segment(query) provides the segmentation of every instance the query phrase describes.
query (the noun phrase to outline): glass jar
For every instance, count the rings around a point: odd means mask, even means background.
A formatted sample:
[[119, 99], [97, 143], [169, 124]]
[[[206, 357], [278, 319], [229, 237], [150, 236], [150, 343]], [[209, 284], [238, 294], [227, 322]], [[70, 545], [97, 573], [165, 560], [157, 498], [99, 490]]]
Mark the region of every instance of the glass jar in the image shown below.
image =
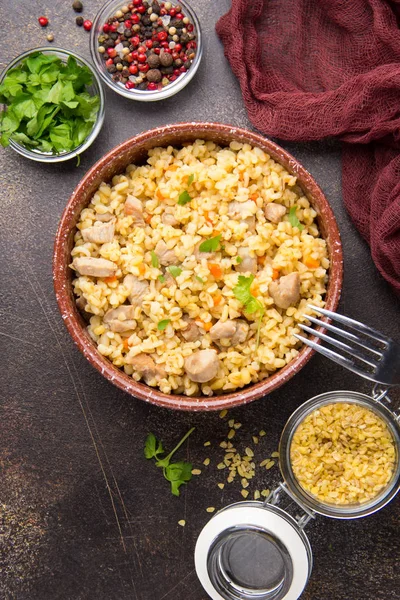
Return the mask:
[[[297, 600], [307, 584], [312, 570], [312, 555], [311, 546], [303, 528], [318, 515], [339, 519], [352, 519], [367, 516], [379, 510], [394, 498], [400, 487], [400, 414], [394, 410], [384, 390], [374, 389], [372, 396], [350, 391], [337, 391], [325, 393], [308, 400], [291, 415], [282, 432], [279, 448], [279, 461], [283, 480], [264, 502], [254, 501], [233, 504], [218, 512], [203, 529], [197, 541], [195, 552], [195, 563], [198, 576], [205, 590], [212, 600]], [[304, 490], [297, 481], [291, 466], [290, 449], [294, 433], [307, 415], [325, 405], [339, 402], [353, 403], [370, 410], [384, 421], [392, 435], [396, 449], [395, 466], [391, 479], [383, 491], [366, 503], [340, 506], [322, 502]]]

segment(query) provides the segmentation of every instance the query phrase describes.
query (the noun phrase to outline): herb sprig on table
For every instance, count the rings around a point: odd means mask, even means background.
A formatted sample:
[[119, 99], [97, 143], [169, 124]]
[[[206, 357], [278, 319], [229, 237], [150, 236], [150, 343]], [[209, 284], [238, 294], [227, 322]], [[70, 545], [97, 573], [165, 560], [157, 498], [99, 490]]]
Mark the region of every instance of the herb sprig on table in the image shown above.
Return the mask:
[[179, 488], [190, 480], [192, 476], [192, 464], [188, 462], [182, 461], [174, 463], [170, 462], [172, 457], [195, 429], [193, 426], [185, 435], [171, 452], [164, 458], [159, 458], [159, 455], [166, 454], [161, 441], [158, 441], [154, 434], [150, 433], [146, 438], [144, 451], [145, 457], [149, 460], [153, 458], [156, 460], [156, 466], [162, 468], [165, 479], [170, 482], [172, 495], [180, 496]]
[[84, 65], [79, 65], [71, 55], [65, 64], [58, 56], [35, 52], [22, 61], [18, 66], [9, 71], [0, 87], [0, 101], [8, 107], [0, 113], [0, 143], [4, 148], [13, 140], [27, 148], [55, 154], [72, 150], [81, 145], [90, 133], [94, 125], [100, 105], [100, 99], [98, 95], [91, 96], [85, 89], [92, 84], [92, 74], [89, 68]]

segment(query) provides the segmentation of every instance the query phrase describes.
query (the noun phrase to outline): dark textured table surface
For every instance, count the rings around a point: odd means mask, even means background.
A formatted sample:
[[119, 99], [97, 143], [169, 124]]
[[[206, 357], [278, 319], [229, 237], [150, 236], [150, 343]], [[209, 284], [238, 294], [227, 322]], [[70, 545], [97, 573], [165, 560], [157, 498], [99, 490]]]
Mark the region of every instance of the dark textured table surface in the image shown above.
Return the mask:
[[[194, 570], [193, 549], [200, 530], [210, 517], [205, 508], [212, 506], [218, 508], [241, 499], [239, 483], [227, 485], [222, 492], [216, 485], [223, 478], [215, 466], [221, 459], [220, 441], [226, 436], [229, 425], [216, 414], [193, 414], [165, 411], [132, 398], [105, 381], [80, 354], [64, 328], [53, 295], [51, 267], [53, 240], [61, 212], [72, 190], [88, 168], [114, 145], [141, 131], [166, 123], [189, 120], [214, 120], [250, 127], [237, 83], [230, 70], [214, 30], [215, 20], [229, 8], [229, 0], [196, 0], [195, 4], [205, 35], [204, 59], [195, 80], [179, 95], [161, 103], [137, 104], [107, 91], [107, 113], [103, 130], [94, 145], [84, 154], [79, 168], [73, 163], [46, 166], [23, 159], [9, 149], [0, 153], [1, 287], [0, 320], [1, 365], [0, 464], [1, 473], [0, 508], [3, 533], [0, 544], [0, 598], [24, 600], [206, 600]], [[397, 499], [376, 515], [357, 521], [340, 522], [321, 517], [306, 529], [313, 547], [315, 566], [303, 600], [385, 600], [399, 598], [399, 503]], [[343, 238], [345, 262], [345, 278], [340, 310], [400, 339], [399, 302], [373, 266], [367, 245], [357, 234], [342, 205], [340, 147], [334, 144], [284, 144], [310, 170], [322, 187], [334, 209]], [[259, 459], [276, 450], [283, 425], [293, 410], [309, 397], [329, 390], [346, 389], [370, 392], [369, 384], [316, 356], [299, 375], [272, 395], [228, 415], [243, 424], [234, 443], [243, 450], [262, 427], [267, 433], [257, 450]], [[88, 56], [88, 33], [76, 27], [70, 1], [2, 0], [0, 10], [3, 34], [0, 41], [0, 67], [4, 67], [18, 52], [44, 44], [46, 33], [53, 30], [56, 44]], [[179, 498], [173, 497], [159, 472], [142, 457], [145, 435], [152, 430], [170, 448], [191, 425], [197, 428], [182, 453], [204, 471], [185, 488]], [[267, 471], [259, 469], [250, 489], [272, 488], [280, 480], [277, 467]], [[85, 16], [93, 17], [102, 1], [85, 0]], [[36, 18], [45, 12], [51, 21], [48, 31], [40, 29]], [[201, 465], [206, 456], [212, 460], [209, 468]], [[187, 520], [184, 529], [177, 524], [180, 519]], [[211, 447], [202, 446], [209, 439]]]

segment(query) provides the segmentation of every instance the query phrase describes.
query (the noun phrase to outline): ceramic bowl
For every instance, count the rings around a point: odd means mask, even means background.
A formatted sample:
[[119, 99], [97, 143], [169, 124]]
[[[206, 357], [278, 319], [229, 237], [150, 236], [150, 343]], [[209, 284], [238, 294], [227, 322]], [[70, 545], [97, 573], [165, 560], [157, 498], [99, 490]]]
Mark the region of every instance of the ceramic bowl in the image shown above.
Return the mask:
[[73, 339], [88, 360], [104, 377], [123, 390], [137, 398], [160, 406], [178, 410], [201, 411], [219, 410], [245, 404], [265, 396], [291, 379], [310, 359], [314, 351], [305, 345], [293, 360], [268, 378], [232, 393], [209, 397], [189, 397], [181, 395], [167, 395], [156, 389], [135, 381], [98, 352], [95, 344], [88, 334], [85, 323], [76, 306], [72, 289], [73, 272], [68, 266], [71, 262], [71, 253], [76, 226], [81, 210], [88, 205], [94, 193], [102, 181], [110, 181], [114, 175], [122, 173], [130, 163], [138, 163], [145, 161], [149, 149], [158, 146], [177, 146], [200, 139], [210, 140], [223, 146], [234, 140], [258, 146], [295, 176], [318, 215], [317, 219], [321, 234], [326, 241], [330, 260], [329, 280], [326, 298], [326, 308], [335, 312], [339, 300], [342, 284], [342, 248], [337, 224], [331, 208], [322, 191], [308, 172], [296, 159], [276, 144], [258, 134], [225, 124], [192, 122], [169, 125], [142, 133], [120, 144], [111, 150], [88, 171], [71, 196], [62, 215], [55, 242], [53, 273], [56, 298], [64, 321]]

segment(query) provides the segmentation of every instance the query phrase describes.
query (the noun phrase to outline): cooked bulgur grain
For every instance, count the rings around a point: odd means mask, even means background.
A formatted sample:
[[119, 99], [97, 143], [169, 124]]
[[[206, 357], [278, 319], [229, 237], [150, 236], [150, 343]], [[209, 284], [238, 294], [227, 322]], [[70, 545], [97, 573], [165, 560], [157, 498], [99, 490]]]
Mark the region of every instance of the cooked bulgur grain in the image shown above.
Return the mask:
[[[315, 220], [316, 214], [293, 176], [259, 148], [236, 142], [223, 149], [212, 142], [198, 140], [181, 148], [151, 148], [146, 164], [128, 166], [125, 173], [114, 177], [110, 184], [102, 183], [80, 215], [72, 256], [76, 277], [73, 283], [79, 306], [91, 315], [88, 331], [101, 353], [137, 381], [142, 380], [165, 393], [210, 396], [232, 391], [263, 379], [292, 361], [298, 355], [300, 344], [293, 334], [301, 332], [297, 324], [307, 321], [308, 303], [323, 307], [329, 264], [326, 243], [321, 237]], [[255, 276], [250, 291], [262, 306], [262, 310], [249, 314], [234, 292], [240, 277]], [[199, 244], [218, 237], [220, 243], [208, 253], [199, 249]], [[294, 207], [302, 227], [290, 224], [289, 211]], [[282, 289], [291, 285], [291, 300]]]
[[294, 474], [302, 487], [321, 501], [333, 504], [348, 504], [363, 503], [375, 497], [386, 487], [392, 476], [396, 457], [396, 452], [393, 438], [387, 426], [382, 419], [369, 409], [354, 403], [339, 402], [325, 405], [309, 414], [300, 424], [294, 434], [290, 450], [291, 461]]

